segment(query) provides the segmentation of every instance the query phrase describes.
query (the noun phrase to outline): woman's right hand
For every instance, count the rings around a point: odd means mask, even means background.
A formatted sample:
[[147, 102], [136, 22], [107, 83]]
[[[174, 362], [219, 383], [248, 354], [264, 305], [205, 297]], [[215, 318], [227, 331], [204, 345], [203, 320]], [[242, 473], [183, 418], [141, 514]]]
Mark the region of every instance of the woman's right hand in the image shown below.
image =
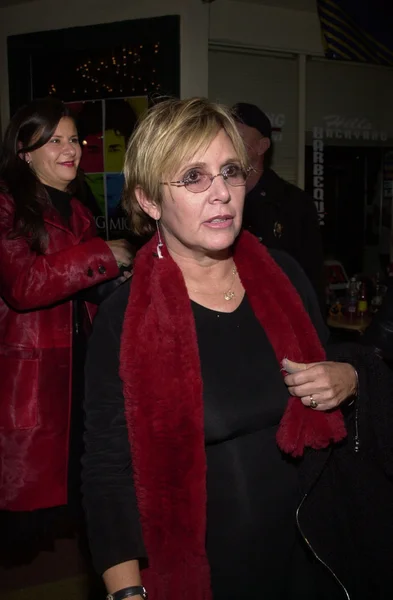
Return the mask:
[[133, 256], [132, 246], [124, 239], [115, 240], [106, 241], [113, 254], [119, 267], [126, 267], [132, 264]]

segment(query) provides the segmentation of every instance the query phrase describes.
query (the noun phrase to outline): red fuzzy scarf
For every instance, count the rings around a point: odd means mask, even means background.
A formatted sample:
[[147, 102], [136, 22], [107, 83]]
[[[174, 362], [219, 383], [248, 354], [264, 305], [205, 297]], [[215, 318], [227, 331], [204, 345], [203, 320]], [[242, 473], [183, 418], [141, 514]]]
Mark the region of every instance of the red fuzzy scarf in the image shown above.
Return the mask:
[[[149, 567], [143, 571], [143, 580], [151, 600], [207, 600], [211, 598], [209, 568], [205, 550], [206, 522], [206, 460], [204, 443], [203, 390], [195, 325], [189, 298], [181, 271], [163, 247], [163, 259], [158, 258], [156, 252], [157, 239], [153, 239], [137, 254], [132, 284], [132, 290], [125, 317], [121, 345], [120, 374], [123, 381], [126, 411], [133, 461], [133, 468], [144, 541], [149, 559]], [[325, 354], [312, 324], [295, 289], [264, 247], [250, 233], [242, 232], [235, 246], [234, 258], [240, 277], [253, 310], [268, 336], [280, 365], [284, 356], [301, 363], [325, 360]], [[305, 447], [320, 449], [340, 440], [346, 435], [341, 412], [324, 413], [307, 409], [299, 399], [290, 398], [277, 435], [278, 446], [285, 452], [300, 457]]]

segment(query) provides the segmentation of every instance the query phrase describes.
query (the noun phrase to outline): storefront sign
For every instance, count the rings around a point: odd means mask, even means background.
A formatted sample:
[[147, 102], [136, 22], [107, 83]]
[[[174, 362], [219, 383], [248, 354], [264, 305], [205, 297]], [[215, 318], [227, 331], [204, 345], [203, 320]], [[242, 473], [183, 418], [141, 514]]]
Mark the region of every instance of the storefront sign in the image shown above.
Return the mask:
[[324, 199], [324, 141], [323, 143], [324, 131], [322, 127], [314, 127], [313, 130], [313, 196], [318, 213], [320, 225], [324, 225], [325, 208]]
[[337, 115], [327, 115], [323, 117], [323, 127], [326, 139], [329, 139], [373, 141], [388, 141], [388, 133], [385, 131], [380, 131], [375, 129], [371, 122], [364, 118], [350, 118]]
[[107, 227], [108, 227], [110, 231], [123, 231], [125, 230], [130, 231], [130, 226], [127, 217], [109, 218], [107, 224], [105, 216], [102, 215], [95, 218], [97, 229], [104, 232]]
[[359, 141], [384, 142], [388, 140], [388, 132], [377, 130], [367, 118], [347, 117], [332, 114], [323, 117], [323, 125], [314, 127], [312, 131], [313, 135], [313, 196], [318, 212], [321, 226], [324, 224], [325, 209], [324, 200], [324, 140], [346, 140], [354, 142]]

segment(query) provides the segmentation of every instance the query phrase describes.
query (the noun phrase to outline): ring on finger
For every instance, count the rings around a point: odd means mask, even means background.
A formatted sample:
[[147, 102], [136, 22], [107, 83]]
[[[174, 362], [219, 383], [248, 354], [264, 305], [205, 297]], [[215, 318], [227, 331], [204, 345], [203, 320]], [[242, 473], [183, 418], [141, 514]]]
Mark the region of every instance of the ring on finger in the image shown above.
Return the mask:
[[318, 407], [318, 403], [313, 399], [313, 395], [311, 393], [310, 398], [310, 405], [309, 403], [310, 408], [315, 409]]

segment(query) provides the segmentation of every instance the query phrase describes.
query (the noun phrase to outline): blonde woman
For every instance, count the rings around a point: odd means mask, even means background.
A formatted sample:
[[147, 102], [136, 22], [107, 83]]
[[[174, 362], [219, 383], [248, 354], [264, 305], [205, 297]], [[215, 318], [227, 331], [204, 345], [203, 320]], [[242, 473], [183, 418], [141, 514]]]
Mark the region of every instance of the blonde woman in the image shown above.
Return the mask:
[[357, 391], [357, 371], [349, 362], [325, 362], [326, 333], [310, 283], [295, 261], [278, 251], [271, 254], [251, 234], [240, 229], [248, 168], [245, 150], [231, 113], [224, 107], [196, 97], [190, 100], [169, 100], [152, 107], [131, 138], [126, 155], [124, 203], [136, 232], [153, 236], [136, 257], [133, 278], [102, 306], [91, 340], [87, 364], [86, 441], [83, 484], [91, 547], [96, 567], [103, 575], [111, 600], [133, 597], [155, 600], [228, 600], [242, 597], [276, 599], [356, 598], [359, 584], [366, 590], [376, 582], [385, 589], [391, 582], [392, 530], [391, 487], [381, 469], [375, 473], [385, 528], [375, 525], [375, 506], [365, 504], [369, 528], [385, 542], [386, 556], [375, 548], [377, 571], [357, 569], [371, 549], [365, 537], [354, 546], [363, 529], [351, 530], [356, 514], [346, 490], [351, 482], [347, 470], [361, 480], [361, 467], [370, 470], [366, 450], [358, 461], [354, 439], [358, 406], [367, 403], [368, 386], [359, 362], [360, 396], [354, 401]]

